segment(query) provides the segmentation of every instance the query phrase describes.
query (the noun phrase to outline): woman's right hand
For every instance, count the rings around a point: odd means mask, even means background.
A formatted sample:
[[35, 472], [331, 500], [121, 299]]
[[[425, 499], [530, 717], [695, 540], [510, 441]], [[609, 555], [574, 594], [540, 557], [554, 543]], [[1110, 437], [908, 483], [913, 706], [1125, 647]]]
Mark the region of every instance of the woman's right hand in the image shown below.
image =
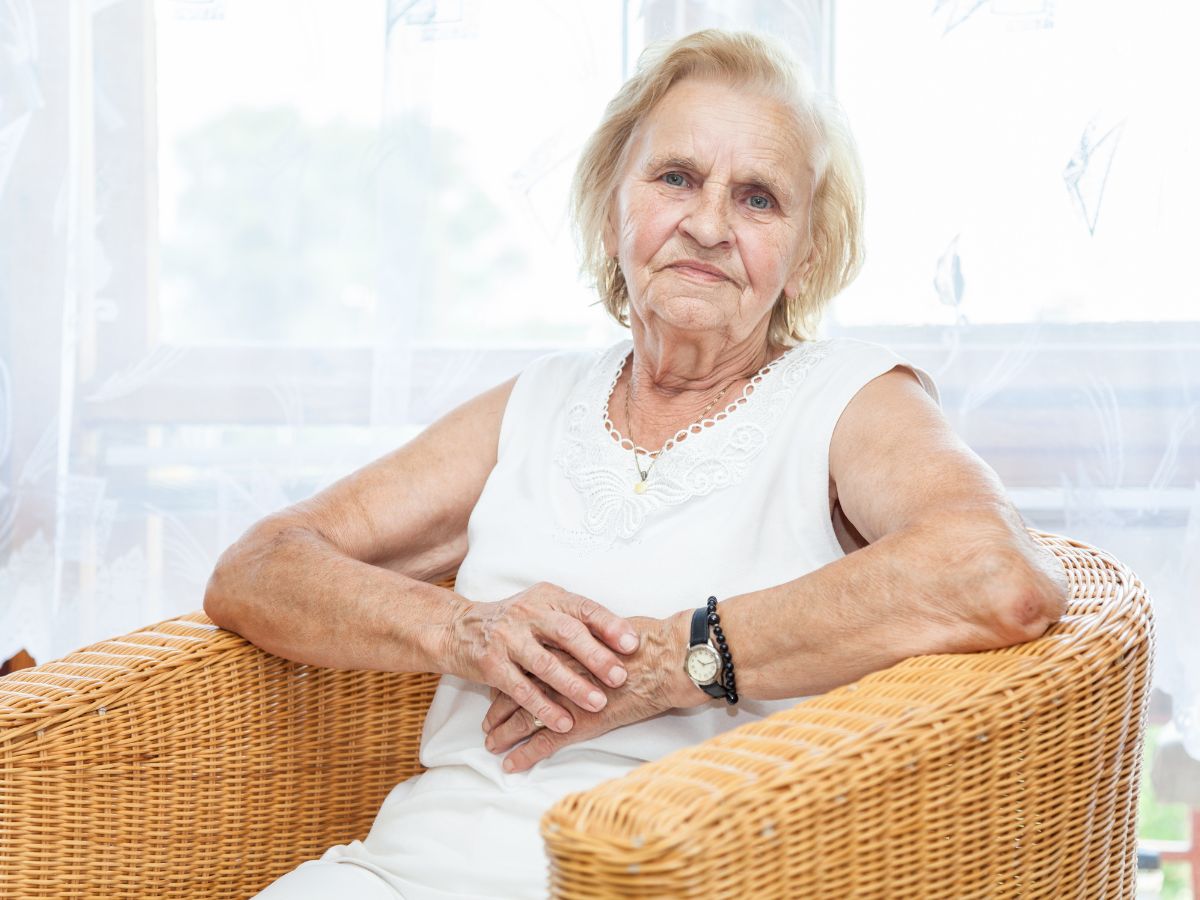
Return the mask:
[[574, 723], [567, 709], [549, 699], [529, 676], [534, 676], [583, 709], [598, 711], [604, 707], [607, 697], [581, 673], [572, 670], [546, 648], [557, 648], [575, 658], [602, 683], [615, 688], [625, 682], [628, 673], [614, 650], [630, 654], [638, 648], [638, 634], [630, 624], [595, 601], [548, 583], [539, 583], [504, 600], [493, 602], [469, 602], [449, 632], [450, 645], [446, 647], [447, 670], [465, 679], [488, 685], [503, 692], [552, 730], [567, 733]]

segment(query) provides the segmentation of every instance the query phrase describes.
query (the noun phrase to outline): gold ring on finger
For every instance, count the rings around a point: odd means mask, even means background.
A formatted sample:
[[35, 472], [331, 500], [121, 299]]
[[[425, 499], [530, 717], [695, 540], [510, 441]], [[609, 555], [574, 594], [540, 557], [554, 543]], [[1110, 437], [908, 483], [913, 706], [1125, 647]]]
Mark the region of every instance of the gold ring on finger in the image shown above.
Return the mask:
[[537, 717], [533, 717], [533, 725], [535, 729], [540, 729], [545, 727], [544, 723]]

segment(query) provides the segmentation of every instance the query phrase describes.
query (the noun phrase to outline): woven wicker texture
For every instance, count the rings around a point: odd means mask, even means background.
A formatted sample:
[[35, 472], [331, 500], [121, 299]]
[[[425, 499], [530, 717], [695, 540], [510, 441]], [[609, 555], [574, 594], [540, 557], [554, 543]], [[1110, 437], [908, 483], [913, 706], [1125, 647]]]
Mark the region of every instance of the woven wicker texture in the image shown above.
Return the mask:
[[438, 676], [311, 668], [267, 654], [235, 634], [217, 628], [203, 613], [194, 613], [118, 639], [97, 643], [62, 659], [0, 677], [0, 898], [22, 898], [247, 898], [293, 867], [337, 844], [364, 837], [384, 797], [396, 783], [421, 770], [417, 758], [420, 731]]
[[1073, 595], [1068, 614], [1039, 639], [996, 652], [918, 657], [641, 767], [628, 775], [562, 799], [541, 821], [549, 852], [554, 896], [574, 899], [606, 897], [865, 898], [927, 900], [979, 898], [1133, 898], [1135, 891], [1137, 798], [1153, 646], [1152, 616], [1145, 591], [1130, 571], [1103, 553], [1063, 538], [1038, 535], [1069, 571]]
[[[1070, 613], [1041, 639], [997, 652], [916, 658], [560, 801], [543, 818], [553, 896], [562, 898], [643, 897], [822, 898], [1133, 898], [1137, 793], [1152, 647], [1152, 619], [1144, 589], [1128, 570], [1101, 552], [1060, 537], [1038, 536], [1061, 558], [1072, 579]], [[273, 657], [196, 612], [0, 679], [0, 898], [244, 898], [330, 846], [364, 837], [387, 791], [416, 771], [420, 731], [438, 676], [317, 669]]]

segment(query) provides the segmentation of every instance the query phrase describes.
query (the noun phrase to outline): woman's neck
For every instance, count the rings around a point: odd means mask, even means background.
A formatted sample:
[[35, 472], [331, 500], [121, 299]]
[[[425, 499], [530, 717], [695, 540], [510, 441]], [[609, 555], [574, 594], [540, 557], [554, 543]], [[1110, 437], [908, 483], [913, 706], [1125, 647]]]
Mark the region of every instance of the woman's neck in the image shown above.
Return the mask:
[[698, 342], [658, 341], [634, 333], [633, 359], [627, 363], [611, 396], [609, 413], [619, 432], [643, 447], [655, 451], [679, 431], [704, 418], [710, 418], [739, 397], [747, 384], [761, 368], [779, 356], [785, 348], [772, 346], [763, 338], [734, 345], [720, 346]]
[[743, 376], [748, 378], [783, 352], [785, 348], [772, 346], [767, 339], [765, 329], [760, 329], [735, 344], [722, 336], [678, 337], [655, 334], [638, 327], [640, 323], [634, 322], [631, 330], [634, 345], [632, 364], [625, 368], [634, 376], [634, 400], [642, 391], [664, 402], [670, 402], [680, 395], [714, 393], [730, 381]]

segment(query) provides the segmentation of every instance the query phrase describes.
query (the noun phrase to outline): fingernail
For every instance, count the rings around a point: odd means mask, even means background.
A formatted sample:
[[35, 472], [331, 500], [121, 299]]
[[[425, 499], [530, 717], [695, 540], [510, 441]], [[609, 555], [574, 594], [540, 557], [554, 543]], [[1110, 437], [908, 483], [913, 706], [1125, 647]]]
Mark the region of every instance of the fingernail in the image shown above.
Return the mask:
[[627, 674], [625, 669], [615, 665], [610, 671], [609, 676], [609, 681], [615, 686], [622, 684], [625, 681]]
[[627, 633], [620, 640], [620, 647], [627, 652], [633, 651], [637, 646], [637, 639], [635, 635]]
[[588, 697], [588, 701], [593, 710], [598, 710], [602, 708], [605, 702], [605, 697], [600, 691], [592, 691]]
[[507, 772], [511, 772], [514, 770], [515, 766], [514, 762], [510, 759], [505, 759], [502, 765], [503, 769]]
[[572, 722], [570, 718], [565, 717], [558, 720], [558, 730], [565, 733], [565, 732], [569, 731], [572, 726]]
[[485, 740], [485, 748], [491, 752], [495, 752], [495, 744], [492, 738], [489, 735], [489, 739]]
[[489, 732], [490, 728], [489, 723], [485, 720], [482, 724], [482, 729], [485, 734]]

